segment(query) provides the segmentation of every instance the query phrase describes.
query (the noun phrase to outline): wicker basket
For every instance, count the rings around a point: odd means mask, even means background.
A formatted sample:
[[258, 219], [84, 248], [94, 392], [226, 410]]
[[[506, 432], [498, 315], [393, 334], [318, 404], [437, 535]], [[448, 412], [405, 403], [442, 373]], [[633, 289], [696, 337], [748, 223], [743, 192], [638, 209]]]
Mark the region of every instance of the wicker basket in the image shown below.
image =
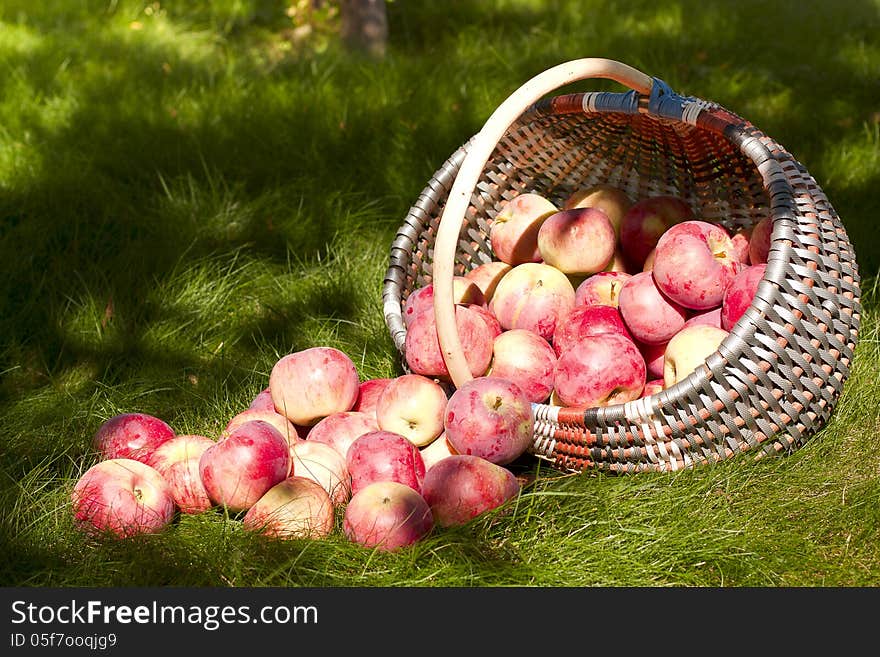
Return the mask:
[[[564, 63], [532, 78], [497, 108], [480, 132], [458, 150], [436, 172], [410, 210], [393, 243], [383, 291], [385, 321], [406, 370], [403, 304], [412, 290], [433, 282], [438, 337], [454, 387], [471, 379], [454, 324], [452, 278], [492, 259], [488, 228], [501, 205], [520, 192], [535, 191], [559, 205], [576, 189], [604, 182], [621, 188], [633, 199], [670, 193], [686, 198], [699, 218], [733, 229], [754, 226], [764, 216], [772, 217], [771, 247], [765, 275], [751, 305], [705, 365], [675, 385], [637, 401], [583, 410], [535, 403], [535, 430], [530, 452], [564, 471], [650, 472], [675, 470], [720, 461], [746, 451], [758, 457], [797, 449], [828, 420], [845, 383], [857, 341], [861, 309], [859, 278], [854, 252], [841, 221], [815, 180], [784, 148], [747, 121], [716, 104], [673, 93], [665, 83], [614, 60], [587, 58]], [[630, 89], [624, 92], [594, 92], [547, 96], [562, 85], [590, 78], [612, 79]]]

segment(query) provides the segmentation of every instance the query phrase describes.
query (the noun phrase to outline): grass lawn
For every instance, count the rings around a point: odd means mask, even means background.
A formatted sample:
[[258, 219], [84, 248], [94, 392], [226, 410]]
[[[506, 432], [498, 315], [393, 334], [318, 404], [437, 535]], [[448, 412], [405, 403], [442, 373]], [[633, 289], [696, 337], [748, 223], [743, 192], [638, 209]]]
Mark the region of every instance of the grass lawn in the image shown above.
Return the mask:
[[[877, 216], [880, 164], [880, 6], [877, 0], [740, 2], [714, 0], [391, 2], [389, 52], [380, 62], [345, 53], [338, 45], [330, 22], [319, 20], [309, 36], [296, 29], [283, 0], [133, 2], [128, 0], [4, 0], [0, 13], [0, 584], [31, 586], [635, 586], [880, 586], [880, 372]], [[323, 541], [265, 541], [218, 513], [181, 517], [167, 533], [123, 542], [94, 542], [75, 529], [67, 499], [75, 479], [94, 462], [89, 440], [102, 422], [119, 412], [142, 411], [162, 417], [178, 432], [215, 436], [265, 386], [274, 361], [290, 351], [326, 344], [350, 354], [364, 379], [401, 373], [382, 315], [381, 288], [393, 235], [430, 176], [522, 82], [558, 62], [588, 56], [615, 58], [664, 80], [677, 92], [716, 101], [753, 122], [805, 163], [837, 210], [855, 247], [862, 280], [862, 331], [851, 375], [831, 421], [798, 452], [756, 462], [744, 456], [716, 466], [662, 475], [565, 474], [535, 464], [538, 478], [504, 514], [488, 514], [463, 527], [435, 532], [415, 546], [393, 554], [372, 553], [335, 534]], [[577, 89], [619, 89], [609, 82], [592, 82]]]

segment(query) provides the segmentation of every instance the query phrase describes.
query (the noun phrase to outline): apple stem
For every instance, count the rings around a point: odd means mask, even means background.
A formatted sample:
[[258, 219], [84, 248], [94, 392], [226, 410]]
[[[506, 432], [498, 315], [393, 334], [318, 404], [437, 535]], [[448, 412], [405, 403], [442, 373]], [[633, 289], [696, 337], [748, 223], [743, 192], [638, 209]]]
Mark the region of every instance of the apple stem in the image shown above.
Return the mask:
[[503, 401], [501, 396], [496, 396], [495, 402], [494, 402], [493, 406], [493, 410], [497, 411], [501, 406]]

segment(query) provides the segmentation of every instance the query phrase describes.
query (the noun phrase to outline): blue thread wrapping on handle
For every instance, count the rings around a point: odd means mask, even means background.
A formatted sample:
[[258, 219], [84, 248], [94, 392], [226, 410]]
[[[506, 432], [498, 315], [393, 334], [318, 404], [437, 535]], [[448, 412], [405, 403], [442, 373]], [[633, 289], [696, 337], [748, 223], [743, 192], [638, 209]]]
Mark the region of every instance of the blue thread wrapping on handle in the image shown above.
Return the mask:
[[684, 97], [677, 94], [662, 80], [658, 78], [652, 78], [653, 82], [648, 104], [648, 108], [650, 113], [669, 119], [681, 120], [684, 112], [684, 107], [687, 102], [695, 101], [697, 98], [689, 97]]
[[594, 92], [589, 95], [590, 103], [597, 111], [608, 111], [634, 114], [638, 112], [639, 95], [633, 90], [624, 93], [612, 92]]

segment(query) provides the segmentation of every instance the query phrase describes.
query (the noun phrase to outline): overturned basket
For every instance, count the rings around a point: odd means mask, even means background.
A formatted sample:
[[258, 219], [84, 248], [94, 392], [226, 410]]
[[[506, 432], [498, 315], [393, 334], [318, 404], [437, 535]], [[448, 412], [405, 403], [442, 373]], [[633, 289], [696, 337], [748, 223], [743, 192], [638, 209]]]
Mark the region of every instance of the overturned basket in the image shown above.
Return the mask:
[[[765, 275], [751, 305], [706, 364], [680, 382], [660, 392], [632, 402], [584, 410], [535, 403], [536, 422], [531, 452], [566, 471], [597, 469], [616, 472], [666, 471], [714, 462], [748, 451], [760, 456], [797, 449], [827, 421], [841, 393], [856, 345], [861, 311], [858, 269], [848, 236], [831, 204], [807, 170], [777, 143], [743, 119], [716, 104], [673, 93], [665, 83], [613, 60], [590, 58], [563, 63], [532, 78], [498, 107], [477, 135], [455, 152], [434, 175], [410, 210], [393, 243], [383, 290], [385, 321], [398, 351], [404, 356], [406, 330], [401, 311], [408, 295], [419, 287], [433, 282], [438, 338], [453, 385], [459, 386], [471, 379], [454, 321], [452, 278], [492, 259], [488, 228], [501, 205], [520, 192], [534, 191], [559, 204], [577, 189], [605, 182], [624, 189], [633, 200], [662, 193], [685, 197], [699, 217], [732, 230], [753, 226], [768, 214], [772, 220], [771, 246]], [[592, 92], [545, 97], [562, 85], [589, 78], [607, 78], [631, 89], [622, 93]]]

